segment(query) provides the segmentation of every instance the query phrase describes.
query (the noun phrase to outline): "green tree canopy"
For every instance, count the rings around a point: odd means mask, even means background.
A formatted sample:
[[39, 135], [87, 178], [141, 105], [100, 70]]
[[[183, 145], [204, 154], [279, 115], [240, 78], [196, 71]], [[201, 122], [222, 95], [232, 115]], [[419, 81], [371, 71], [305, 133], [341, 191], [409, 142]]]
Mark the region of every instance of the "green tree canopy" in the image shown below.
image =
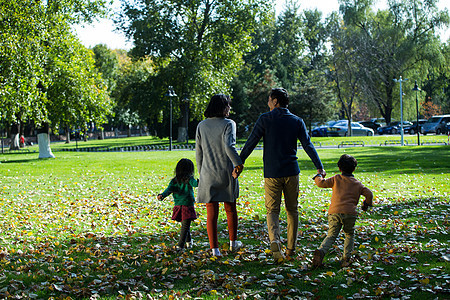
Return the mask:
[[187, 96], [190, 100], [191, 117], [201, 118], [204, 109], [211, 95], [218, 92], [230, 92], [230, 83], [242, 65], [242, 57], [245, 52], [251, 49], [251, 34], [259, 21], [264, 18], [270, 7], [270, 2], [262, 0], [251, 1], [247, 0], [205, 0], [193, 1], [171, 0], [160, 0], [150, 1], [138, 0], [133, 3], [122, 1], [123, 12], [116, 21], [130, 39], [134, 40], [135, 47], [129, 52], [135, 57], [151, 56], [155, 65], [155, 73], [150, 75], [146, 86], [148, 90], [145, 105], [152, 108], [146, 116], [140, 116], [144, 119], [156, 119], [160, 116], [162, 111], [167, 111], [167, 87], [172, 86], [179, 97], [173, 99], [176, 118], [180, 113], [181, 100]]

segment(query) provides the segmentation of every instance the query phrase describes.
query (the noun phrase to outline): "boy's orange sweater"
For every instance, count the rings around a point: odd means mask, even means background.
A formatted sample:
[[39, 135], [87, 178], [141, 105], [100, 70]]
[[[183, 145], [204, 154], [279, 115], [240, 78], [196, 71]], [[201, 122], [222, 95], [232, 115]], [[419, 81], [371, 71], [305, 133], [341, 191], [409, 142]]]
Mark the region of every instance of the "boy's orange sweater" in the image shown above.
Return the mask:
[[356, 209], [361, 195], [365, 197], [365, 201], [368, 206], [372, 206], [373, 198], [373, 193], [352, 175], [350, 176], [339, 174], [332, 177], [325, 179], [320, 176], [315, 177], [315, 182], [318, 187], [327, 188], [332, 188], [332, 192], [331, 203], [327, 214], [341, 213], [358, 215]]

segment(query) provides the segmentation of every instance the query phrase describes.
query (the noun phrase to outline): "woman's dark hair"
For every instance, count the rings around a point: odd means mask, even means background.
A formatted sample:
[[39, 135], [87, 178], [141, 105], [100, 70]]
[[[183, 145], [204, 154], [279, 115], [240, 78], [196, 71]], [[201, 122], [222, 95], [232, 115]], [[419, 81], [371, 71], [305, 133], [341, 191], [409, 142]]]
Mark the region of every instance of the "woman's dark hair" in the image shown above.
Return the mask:
[[357, 160], [352, 156], [347, 154], [343, 154], [340, 158], [337, 164], [339, 168], [340, 168], [342, 172], [348, 174], [352, 174], [353, 172], [356, 168], [357, 164]]
[[211, 99], [204, 113], [205, 118], [218, 117], [225, 117], [226, 115], [226, 108], [230, 106], [231, 102], [231, 98], [227, 95], [221, 94], [215, 94]]
[[271, 90], [270, 97], [273, 99], [277, 99], [280, 106], [283, 107], [287, 107], [289, 104], [289, 97], [287, 91], [283, 88], [275, 88]]
[[186, 183], [188, 182], [190, 177], [194, 174], [194, 166], [193, 162], [189, 159], [185, 158], [181, 158], [178, 162], [175, 169], [175, 177], [174, 179], [179, 183]]

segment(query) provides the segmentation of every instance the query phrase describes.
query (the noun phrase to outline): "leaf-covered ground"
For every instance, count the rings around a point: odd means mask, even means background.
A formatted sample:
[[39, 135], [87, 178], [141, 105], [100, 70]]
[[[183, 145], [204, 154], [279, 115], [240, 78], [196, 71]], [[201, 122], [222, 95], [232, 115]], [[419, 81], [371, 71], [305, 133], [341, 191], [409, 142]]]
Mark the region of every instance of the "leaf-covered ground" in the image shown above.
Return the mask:
[[[223, 213], [219, 220], [219, 235], [224, 258], [211, 258], [206, 233], [206, 211], [204, 205], [195, 206], [199, 216], [192, 229], [195, 246], [179, 255], [174, 252], [180, 224], [170, 220], [172, 205], [170, 198], [162, 202], [154, 197], [164, 189], [171, 177], [177, 160], [182, 157], [194, 158], [194, 151], [184, 151], [141, 153], [59, 153], [55, 160], [37, 160], [34, 154], [0, 156], [0, 298], [29, 299], [75, 299], [88, 298], [117, 299], [187, 298], [274, 299], [280, 298], [329, 299], [395, 298], [402, 299], [448, 299], [450, 278], [449, 266], [450, 250], [448, 243], [450, 204], [450, 163], [448, 146], [437, 147], [371, 148], [318, 150], [329, 176], [337, 172], [336, 161], [344, 151], [357, 157], [359, 164], [355, 176], [373, 190], [377, 204], [370, 212], [361, 214], [357, 224], [355, 262], [349, 268], [340, 268], [339, 260], [343, 244], [342, 237], [325, 259], [325, 266], [317, 270], [310, 267], [313, 252], [325, 236], [327, 228], [326, 212], [332, 191], [315, 187], [310, 179], [315, 170], [304, 154], [299, 152], [302, 171], [300, 186], [300, 227], [298, 248], [295, 256], [281, 264], [273, 261], [268, 248], [265, 218], [261, 151], [256, 151], [250, 158], [240, 179], [241, 195], [238, 201], [239, 221], [239, 237], [246, 246], [236, 254], [228, 251], [226, 219]], [[281, 227], [286, 230], [285, 216], [281, 215]]]

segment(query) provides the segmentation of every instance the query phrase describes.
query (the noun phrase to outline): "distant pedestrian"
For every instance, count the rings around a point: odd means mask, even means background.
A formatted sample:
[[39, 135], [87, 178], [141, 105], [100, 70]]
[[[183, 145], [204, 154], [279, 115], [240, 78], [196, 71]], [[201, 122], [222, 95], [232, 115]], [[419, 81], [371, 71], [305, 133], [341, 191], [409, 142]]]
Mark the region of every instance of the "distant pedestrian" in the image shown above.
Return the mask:
[[362, 211], [367, 211], [368, 207], [373, 205], [373, 193], [359, 181], [354, 177], [353, 173], [357, 165], [357, 160], [351, 155], [345, 154], [340, 157], [338, 162], [338, 166], [341, 173], [327, 179], [323, 178], [321, 174], [317, 174], [314, 178], [316, 185], [323, 188], [332, 188], [331, 203], [328, 212], [328, 223], [329, 227], [327, 236], [323, 241], [318, 249], [315, 250], [312, 263], [313, 267], [317, 267], [321, 266], [324, 257], [335, 241], [339, 234], [342, 227], [345, 234], [344, 248], [343, 255], [341, 262], [342, 267], [349, 266], [351, 257], [354, 247], [354, 228], [358, 215], [356, 209], [361, 195], [365, 197], [362, 206]]
[[19, 142], [19, 146], [21, 147], [25, 147], [25, 139], [23, 135], [20, 135]]
[[194, 165], [192, 161], [186, 158], [182, 158], [177, 164], [175, 170], [175, 177], [170, 182], [168, 187], [162, 193], [157, 196], [157, 200], [161, 200], [173, 193], [175, 207], [173, 208], [172, 219], [181, 223], [181, 230], [179, 240], [177, 246], [177, 250], [180, 251], [185, 248], [191, 248], [193, 244], [190, 231], [191, 222], [197, 218], [194, 206], [195, 200], [193, 188], [198, 186], [198, 181], [193, 177], [194, 171]]

